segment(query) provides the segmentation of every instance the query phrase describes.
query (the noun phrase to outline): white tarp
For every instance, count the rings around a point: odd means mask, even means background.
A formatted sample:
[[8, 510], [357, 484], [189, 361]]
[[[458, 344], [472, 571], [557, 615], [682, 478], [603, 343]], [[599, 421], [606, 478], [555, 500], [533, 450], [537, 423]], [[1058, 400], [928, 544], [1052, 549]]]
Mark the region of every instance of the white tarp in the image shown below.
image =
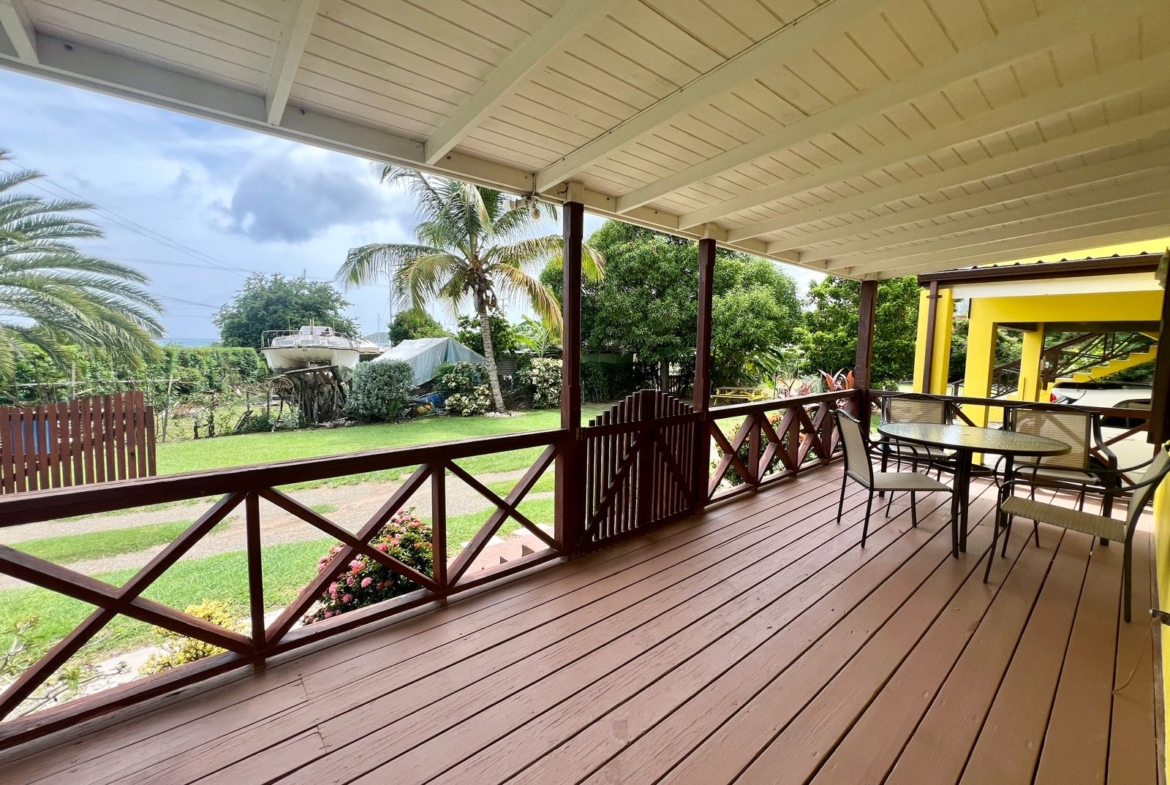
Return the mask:
[[485, 358], [452, 338], [425, 338], [404, 341], [375, 358], [372, 362], [396, 360], [408, 362], [414, 370], [413, 382], [415, 387], [421, 386], [434, 378], [437, 368], [444, 362], [452, 363], [465, 361], [475, 364], [485, 364]]

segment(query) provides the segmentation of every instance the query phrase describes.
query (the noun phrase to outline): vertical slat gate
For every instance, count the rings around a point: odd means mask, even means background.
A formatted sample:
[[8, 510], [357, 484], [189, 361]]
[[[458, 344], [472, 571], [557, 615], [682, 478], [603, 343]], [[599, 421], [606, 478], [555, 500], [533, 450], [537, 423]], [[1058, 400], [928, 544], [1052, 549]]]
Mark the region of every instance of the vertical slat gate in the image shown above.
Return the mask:
[[0, 407], [0, 493], [6, 494], [152, 476], [156, 474], [153, 407], [147, 407], [141, 390], [127, 394], [90, 398], [33, 407]]
[[585, 530], [580, 542], [580, 550], [593, 550], [630, 535], [694, 512], [700, 494], [695, 490], [696, 475], [694, 454], [700, 417], [690, 406], [658, 391], [646, 390], [632, 394], [592, 420], [583, 431], [586, 487], [585, 492]]

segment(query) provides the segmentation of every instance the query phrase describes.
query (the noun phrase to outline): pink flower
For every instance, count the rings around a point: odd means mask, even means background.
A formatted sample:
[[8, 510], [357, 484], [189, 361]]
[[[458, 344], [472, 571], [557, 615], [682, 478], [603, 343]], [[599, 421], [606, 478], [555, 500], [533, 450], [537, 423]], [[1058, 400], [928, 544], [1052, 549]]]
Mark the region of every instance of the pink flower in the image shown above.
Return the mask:
[[371, 583], [373, 582], [371, 577], [368, 576], [362, 579], [361, 584], [360, 584], [362, 588], [368, 588]]
[[350, 564], [350, 569], [353, 574], [357, 574], [361, 572], [364, 567], [363, 563], [359, 560], [353, 560]]
[[375, 547], [379, 552], [386, 553], [389, 549], [387, 543], [380, 543]]
[[323, 615], [326, 619], [330, 618], [334, 615], [332, 611], [326, 610]]
[[344, 604], [350, 604], [353, 600], [353, 595], [348, 593], [342, 596], [341, 601]]

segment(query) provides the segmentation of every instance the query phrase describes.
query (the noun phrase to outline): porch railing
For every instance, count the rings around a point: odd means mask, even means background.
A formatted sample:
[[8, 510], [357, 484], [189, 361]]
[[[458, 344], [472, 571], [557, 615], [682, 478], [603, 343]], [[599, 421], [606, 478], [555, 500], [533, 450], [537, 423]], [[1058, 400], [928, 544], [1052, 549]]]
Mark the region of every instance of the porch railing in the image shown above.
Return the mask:
[[[590, 551], [698, 511], [707, 504], [761, 488], [833, 459], [838, 449], [831, 411], [860, 399], [859, 390], [719, 407], [702, 413], [659, 391], [643, 391], [627, 398], [583, 428], [544, 431], [439, 444], [1, 496], [0, 528], [210, 497], [219, 500], [121, 587], [0, 544], [0, 573], [94, 607], [92, 613], [0, 694], [0, 718], [7, 717], [115, 618], [125, 616], [226, 650], [222, 654], [0, 724], [0, 748], [246, 665], [261, 668], [272, 657], [349, 630], [504, 579], [548, 561]], [[246, 633], [228, 629], [147, 598], [149, 588], [235, 511], [243, 509], [249, 616]], [[261, 499], [342, 544], [342, 549], [275, 618], [267, 621], [262, 556], [264, 543]], [[350, 531], [281, 490], [282, 486], [409, 467], [413, 472], [356, 531]], [[411, 581], [418, 589], [388, 601], [303, 626], [296, 626], [342, 571], [360, 555]], [[429, 490], [434, 568], [429, 576], [377, 549], [371, 543], [387, 522], [425, 489]], [[578, 530], [563, 536], [570, 521], [559, 520], [553, 535], [527, 517], [519, 506], [547, 470], [568, 450], [577, 450], [576, 478], [568, 478], [567, 492], [585, 498]], [[494, 508], [479, 531], [448, 560], [447, 475], [464, 483]], [[508, 495], [499, 495], [458, 463], [466, 458], [539, 448], [541, 453]], [[505, 523], [513, 521], [544, 544], [545, 548], [500, 566], [472, 572], [470, 568]], [[729, 420], [736, 430], [730, 437], [722, 432]], [[557, 505], [559, 517], [573, 506]]]

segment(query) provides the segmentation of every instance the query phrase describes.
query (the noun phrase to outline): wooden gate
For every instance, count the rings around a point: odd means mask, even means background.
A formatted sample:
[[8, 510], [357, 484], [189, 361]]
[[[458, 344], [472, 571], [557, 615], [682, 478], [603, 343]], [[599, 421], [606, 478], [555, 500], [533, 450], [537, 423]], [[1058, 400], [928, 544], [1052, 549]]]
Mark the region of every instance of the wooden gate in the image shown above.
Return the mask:
[[585, 530], [579, 546], [584, 551], [594, 550], [618, 539], [691, 513], [697, 508], [706, 478], [697, 478], [696, 455], [700, 415], [689, 406], [670, 396], [654, 390], [644, 390], [629, 396], [592, 421], [582, 432], [585, 460]]
[[141, 390], [126, 393], [30, 407], [0, 407], [0, 492], [5, 494], [152, 476], [156, 474], [153, 407], [146, 406]]

